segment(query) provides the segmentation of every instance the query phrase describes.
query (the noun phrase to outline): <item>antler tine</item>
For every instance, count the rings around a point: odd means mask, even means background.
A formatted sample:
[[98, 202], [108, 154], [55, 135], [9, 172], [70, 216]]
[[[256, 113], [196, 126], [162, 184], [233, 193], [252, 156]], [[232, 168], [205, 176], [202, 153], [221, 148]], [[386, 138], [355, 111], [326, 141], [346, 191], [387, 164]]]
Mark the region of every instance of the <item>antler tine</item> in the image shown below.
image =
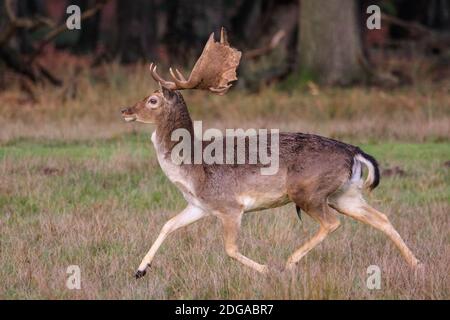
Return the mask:
[[174, 72], [172, 68], [169, 68], [170, 75], [171, 75], [176, 85], [180, 88], [187, 88], [188, 84], [190, 84], [186, 80], [176, 68], [176, 71], [179, 76], [181, 75], [181, 80], [177, 78], [177, 77]]
[[175, 69], [176, 72], [178, 76], [182, 81], [186, 81], [186, 80], [182, 73], [177, 69]]
[[161, 85], [169, 89], [174, 90], [176, 89], [176, 84], [173, 82], [167, 81], [162, 78], [157, 72], [156, 69], [157, 69], [157, 65], [153, 63], [151, 63], [149, 68], [152, 76], [154, 80], [160, 83], [161, 83]]
[[232, 85], [230, 84], [227, 85], [223, 87], [219, 88], [210, 87], [209, 89], [210, 91], [218, 94], [219, 95], [224, 95]]
[[229, 45], [227, 33], [225, 28], [223, 27], [222, 26], [221, 31], [220, 43], [225, 45]]
[[152, 62], [149, 67], [150, 72], [154, 80], [162, 83], [166, 81], [162, 79], [156, 71], [157, 65]]

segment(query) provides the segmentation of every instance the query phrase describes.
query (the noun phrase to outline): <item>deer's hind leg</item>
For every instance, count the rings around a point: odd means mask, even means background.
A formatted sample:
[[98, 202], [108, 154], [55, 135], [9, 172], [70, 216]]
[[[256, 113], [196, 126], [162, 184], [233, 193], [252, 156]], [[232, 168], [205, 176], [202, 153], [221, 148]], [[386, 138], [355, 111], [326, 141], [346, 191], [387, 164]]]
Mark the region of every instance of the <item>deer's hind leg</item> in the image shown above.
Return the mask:
[[381, 231], [391, 239], [397, 247], [409, 265], [414, 268], [420, 263], [407, 246], [399, 234], [390, 222], [386, 215], [377, 210], [372, 207], [363, 199], [361, 191], [361, 186], [356, 183], [352, 183], [342, 192], [330, 199], [330, 205], [341, 213], [367, 224]]
[[304, 211], [319, 223], [319, 229], [317, 233], [298, 249], [288, 258], [286, 265], [286, 269], [292, 270], [299, 261], [310, 251], [324, 240], [327, 236], [329, 234], [336, 230], [340, 225], [340, 223], [334, 210], [327, 205], [326, 200], [321, 203], [322, 204], [311, 207], [307, 207]]

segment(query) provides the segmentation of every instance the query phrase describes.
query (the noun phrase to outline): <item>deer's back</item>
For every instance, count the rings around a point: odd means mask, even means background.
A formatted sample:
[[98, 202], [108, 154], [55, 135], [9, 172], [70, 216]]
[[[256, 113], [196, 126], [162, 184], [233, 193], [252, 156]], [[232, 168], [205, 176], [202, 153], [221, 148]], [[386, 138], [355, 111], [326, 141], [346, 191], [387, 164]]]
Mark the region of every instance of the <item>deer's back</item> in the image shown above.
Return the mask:
[[[254, 164], [220, 164], [204, 165], [205, 178], [201, 193], [205, 199], [221, 199], [217, 203], [225, 204], [225, 206], [243, 206], [250, 211], [266, 208], [276, 207], [288, 203], [293, 195], [306, 199], [326, 198], [330, 194], [334, 192], [350, 177], [353, 163], [353, 158], [359, 149], [354, 146], [335, 140], [315, 135], [298, 133], [281, 133], [279, 137], [279, 168], [275, 175], [262, 175], [260, 170], [264, 165], [260, 163]], [[246, 149], [246, 159], [248, 160], [249, 153]], [[272, 145], [269, 140], [268, 149]]]

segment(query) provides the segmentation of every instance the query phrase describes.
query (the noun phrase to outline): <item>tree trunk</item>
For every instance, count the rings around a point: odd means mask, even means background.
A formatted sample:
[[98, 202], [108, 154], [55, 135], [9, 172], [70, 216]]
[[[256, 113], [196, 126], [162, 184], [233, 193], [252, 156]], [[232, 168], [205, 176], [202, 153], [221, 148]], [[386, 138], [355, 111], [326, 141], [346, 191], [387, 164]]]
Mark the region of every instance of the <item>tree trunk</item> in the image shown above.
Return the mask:
[[[79, 29], [80, 34], [78, 39], [73, 49], [76, 52], [86, 54], [86, 53], [95, 52], [97, 46], [99, 34], [100, 20], [100, 10], [92, 17], [82, 22], [82, 27], [80, 31]], [[84, 12], [95, 5], [95, 1], [89, 0], [76, 0], [71, 3], [78, 5], [83, 13]]]
[[354, 0], [302, 0], [300, 6], [299, 41], [300, 63], [301, 73], [312, 77], [320, 83], [330, 85], [347, 85], [361, 79], [363, 75], [360, 59], [362, 58], [362, 49], [360, 35], [358, 28], [356, 12], [356, 4]]
[[157, 9], [155, 4], [155, 0], [136, 0], [128, 1], [122, 0], [117, 2], [117, 19], [119, 36], [118, 43], [118, 55], [122, 63], [131, 63], [139, 60], [150, 61], [154, 60], [156, 56], [157, 34], [157, 27], [156, 23], [157, 17]]

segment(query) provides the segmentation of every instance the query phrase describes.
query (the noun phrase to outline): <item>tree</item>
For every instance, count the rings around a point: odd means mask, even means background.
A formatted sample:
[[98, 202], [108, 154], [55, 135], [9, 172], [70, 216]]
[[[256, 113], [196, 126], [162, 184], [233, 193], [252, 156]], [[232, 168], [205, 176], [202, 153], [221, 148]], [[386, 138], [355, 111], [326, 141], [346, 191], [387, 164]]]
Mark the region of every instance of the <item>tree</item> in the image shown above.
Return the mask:
[[[62, 81], [53, 75], [51, 71], [42, 64], [37, 59], [47, 44], [54, 40], [57, 36], [67, 30], [65, 22], [58, 25], [53, 21], [45, 16], [38, 13], [43, 9], [39, 6], [40, 2], [34, 2], [30, 0], [18, 2], [11, 0], [0, 0], [0, 73], [5, 67], [22, 77], [22, 85], [27, 87], [26, 91], [33, 95], [30, 85], [30, 83], [43, 82], [47, 82], [57, 86], [61, 85]], [[95, 5], [82, 13], [80, 19], [86, 19], [96, 14], [101, 10], [108, 0], [97, 0]], [[30, 34], [42, 30], [47, 30], [39, 40], [37, 45], [31, 42]]]
[[144, 58], [148, 60], [154, 59], [156, 55], [157, 37], [157, 25], [158, 11], [156, 5], [155, 0], [135, 0], [131, 1], [117, 1], [118, 49], [117, 53], [123, 63], [128, 63], [135, 62], [140, 59]]
[[[94, 51], [97, 47], [98, 40], [99, 36], [100, 18], [100, 11], [98, 11], [89, 19], [83, 22], [83, 26], [79, 32], [80, 34], [74, 48], [74, 51], [82, 53], [89, 53]], [[95, 5], [95, 1], [91, 0], [77, 0], [72, 2], [72, 4], [78, 5], [83, 13], [87, 10]]]
[[311, 76], [321, 83], [331, 85], [335, 84], [346, 85], [361, 79], [363, 75], [363, 70], [361, 65], [362, 51], [361, 41], [357, 23], [356, 8], [356, 4], [354, 0], [302, 0], [300, 7], [299, 39], [300, 61], [300, 72]]

